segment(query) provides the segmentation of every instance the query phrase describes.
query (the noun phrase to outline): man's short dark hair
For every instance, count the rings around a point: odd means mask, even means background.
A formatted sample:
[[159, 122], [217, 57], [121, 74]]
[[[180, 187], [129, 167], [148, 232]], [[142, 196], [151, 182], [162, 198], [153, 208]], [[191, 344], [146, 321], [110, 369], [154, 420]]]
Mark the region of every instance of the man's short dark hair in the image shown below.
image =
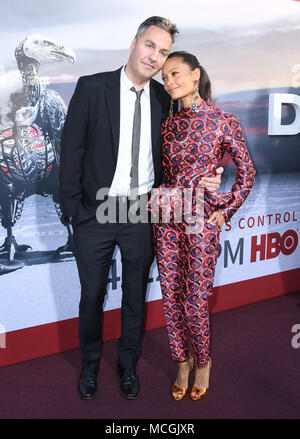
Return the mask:
[[172, 23], [169, 19], [163, 17], [157, 16], [153, 16], [148, 18], [143, 22], [141, 23], [138, 29], [135, 37], [137, 39], [146, 32], [147, 29], [151, 26], [156, 26], [169, 33], [171, 37], [172, 41], [172, 43], [174, 43], [175, 35], [179, 32], [177, 28], [176, 24]]

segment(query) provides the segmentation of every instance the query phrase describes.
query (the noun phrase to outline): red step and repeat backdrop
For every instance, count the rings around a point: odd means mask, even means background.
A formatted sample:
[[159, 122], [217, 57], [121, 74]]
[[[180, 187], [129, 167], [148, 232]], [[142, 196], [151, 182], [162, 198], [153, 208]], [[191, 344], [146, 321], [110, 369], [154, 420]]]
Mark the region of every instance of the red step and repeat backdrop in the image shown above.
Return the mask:
[[[300, 3], [292, 0], [252, 1], [240, 7], [240, 0], [214, 0], [204, 3], [192, 0], [183, 11], [182, 2], [153, 0], [148, 6], [137, 1], [112, 0], [105, 5], [91, 1], [37, 2], [28, 0], [25, 7], [22, 1], [1, 2], [0, 127], [0, 365], [7, 365], [78, 347], [78, 309], [80, 286], [75, 261], [70, 247], [72, 231], [62, 224], [58, 195], [58, 168], [61, 133], [69, 101], [79, 76], [116, 69], [126, 62], [131, 41], [140, 22], [152, 15], [167, 16], [181, 29], [173, 50], [188, 50], [196, 55], [211, 77], [214, 101], [221, 108], [236, 114], [242, 125], [257, 173], [256, 184], [248, 199], [222, 231], [220, 253], [216, 270], [214, 293], [210, 301], [211, 313], [217, 312], [300, 290], [300, 253], [298, 240], [300, 215], [299, 141], [300, 123], [300, 60], [299, 56], [300, 22]], [[117, 247], [111, 269], [104, 315], [104, 340], [117, 338], [120, 330], [121, 268], [120, 254]], [[164, 326], [160, 291], [155, 260], [149, 277], [145, 329]], [[225, 158], [221, 191], [230, 189], [234, 181], [235, 169], [231, 159]]]

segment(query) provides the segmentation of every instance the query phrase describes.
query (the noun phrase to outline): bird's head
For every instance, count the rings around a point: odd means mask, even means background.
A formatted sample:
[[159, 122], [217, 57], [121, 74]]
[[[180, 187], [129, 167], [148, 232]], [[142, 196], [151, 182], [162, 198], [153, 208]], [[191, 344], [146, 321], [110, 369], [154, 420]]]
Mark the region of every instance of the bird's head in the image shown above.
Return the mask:
[[42, 64], [50, 62], [65, 62], [74, 63], [76, 59], [75, 53], [71, 48], [63, 46], [63, 45], [52, 39], [46, 38], [39, 34], [33, 34], [25, 39], [21, 44], [23, 44], [23, 51], [26, 56], [35, 60], [39, 63]]

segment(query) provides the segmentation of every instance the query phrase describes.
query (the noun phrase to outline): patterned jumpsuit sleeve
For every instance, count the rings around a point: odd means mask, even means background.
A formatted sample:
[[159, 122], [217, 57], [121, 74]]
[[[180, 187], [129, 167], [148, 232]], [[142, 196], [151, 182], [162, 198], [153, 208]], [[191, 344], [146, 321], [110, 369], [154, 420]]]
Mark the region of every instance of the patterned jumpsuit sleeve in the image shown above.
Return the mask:
[[188, 338], [190, 338], [197, 366], [202, 367], [208, 362], [210, 347], [210, 338], [208, 300], [212, 292], [216, 261], [217, 263], [220, 228], [218, 220], [208, 224], [207, 219], [216, 210], [221, 210], [227, 222], [245, 200], [254, 184], [255, 171], [245, 143], [240, 125], [235, 116], [215, 108], [210, 101], [205, 100], [195, 109], [183, 109], [176, 115], [167, 119], [162, 126], [164, 188], [197, 188], [202, 176], [213, 176], [224, 154], [229, 152], [237, 169], [235, 182], [230, 192], [220, 193], [214, 195], [204, 189], [204, 226], [202, 231], [198, 233], [187, 232], [187, 222], [160, 222], [153, 224], [155, 249], [163, 300], [163, 307], [169, 339], [171, 355], [174, 360], [184, 360], [188, 353]]

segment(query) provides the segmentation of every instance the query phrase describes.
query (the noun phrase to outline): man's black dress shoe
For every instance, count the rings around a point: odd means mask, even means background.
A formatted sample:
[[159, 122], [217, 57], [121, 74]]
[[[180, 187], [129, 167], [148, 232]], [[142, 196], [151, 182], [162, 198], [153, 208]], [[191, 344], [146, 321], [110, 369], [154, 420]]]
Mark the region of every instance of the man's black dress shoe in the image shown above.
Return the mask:
[[121, 380], [120, 381], [120, 394], [127, 399], [136, 399], [138, 395], [140, 389], [139, 380], [137, 376], [134, 368], [123, 368], [120, 366], [118, 366], [119, 374]]
[[98, 371], [93, 368], [83, 368], [80, 375], [78, 382], [78, 389], [80, 398], [86, 400], [92, 398], [95, 394], [97, 390], [97, 372]]

